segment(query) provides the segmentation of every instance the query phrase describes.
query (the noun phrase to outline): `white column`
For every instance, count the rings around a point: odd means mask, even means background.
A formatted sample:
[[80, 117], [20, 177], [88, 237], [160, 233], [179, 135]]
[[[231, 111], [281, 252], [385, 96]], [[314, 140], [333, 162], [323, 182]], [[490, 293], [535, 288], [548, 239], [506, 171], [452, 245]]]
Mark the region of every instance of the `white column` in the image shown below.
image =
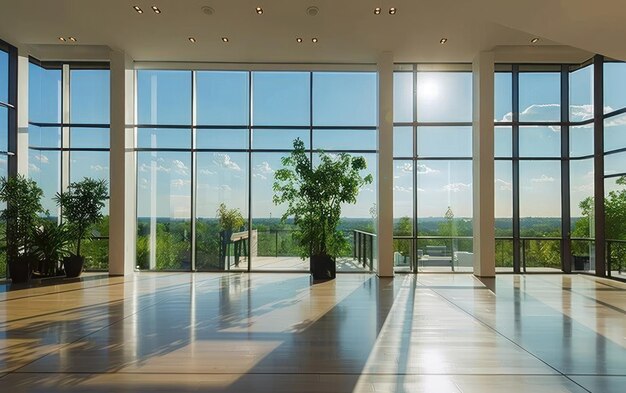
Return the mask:
[[473, 61], [473, 222], [474, 244], [474, 275], [481, 277], [495, 277], [495, 221], [494, 198], [494, 57], [493, 52], [480, 52]]
[[378, 225], [377, 236], [378, 244], [376, 256], [378, 263], [377, 276], [386, 277], [393, 277], [393, 185], [393, 53], [384, 51], [379, 57], [377, 66], [378, 76], [378, 162], [377, 211]]
[[28, 132], [29, 128], [29, 61], [28, 54], [20, 50], [18, 53], [18, 85], [17, 98], [18, 102], [17, 111], [17, 157], [17, 169], [18, 173], [28, 177], [29, 151], [29, 136]]
[[135, 121], [134, 88], [134, 77], [133, 62], [124, 51], [111, 51], [110, 66], [111, 96], [110, 166], [110, 216], [109, 239], [109, 275], [124, 275], [132, 273], [135, 265], [136, 253], [136, 196], [134, 134], [133, 125]]

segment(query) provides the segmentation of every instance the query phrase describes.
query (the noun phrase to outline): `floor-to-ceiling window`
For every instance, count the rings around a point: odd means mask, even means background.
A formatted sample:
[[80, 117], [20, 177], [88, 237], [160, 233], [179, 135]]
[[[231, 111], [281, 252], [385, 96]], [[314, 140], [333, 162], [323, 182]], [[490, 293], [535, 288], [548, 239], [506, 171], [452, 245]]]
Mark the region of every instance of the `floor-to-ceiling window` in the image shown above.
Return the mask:
[[[372, 72], [244, 71], [138, 70], [137, 75], [137, 264], [141, 270], [308, 270], [308, 261], [300, 260], [292, 234], [295, 229], [291, 220], [281, 221], [285, 207], [275, 205], [272, 199], [274, 172], [283, 166], [281, 159], [290, 154], [295, 138], [303, 140], [314, 164], [318, 148], [333, 154], [343, 152], [366, 156], [369, 173], [376, 175], [376, 75]], [[373, 239], [374, 217], [370, 216], [375, 201], [374, 184], [362, 190], [355, 205], [343, 206], [341, 228], [352, 242], [354, 230], [363, 230]], [[355, 263], [353, 250], [347, 249], [338, 262], [338, 270], [368, 270], [372, 263]], [[219, 211], [231, 213], [241, 218], [234, 227], [220, 227]]]
[[472, 80], [471, 68], [467, 65], [434, 66], [430, 65], [397, 65], [394, 77], [394, 264], [396, 271], [471, 271], [473, 267], [472, 209]]
[[603, 67], [604, 146], [605, 231], [606, 242], [607, 272], [612, 277], [626, 278], [626, 63], [606, 61]]
[[[37, 182], [44, 192], [42, 203], [52, 220], [58, 220], [59, 210], [54, 200], [55, 195], [70, 183], [79, 181], [86, 177], [109, 180], [109, 139], [110, 89], [108, 64], [88, 64], [40, 63], [34, 60], [29, 64], [29, 129], [28, 142], [29, 146], [28, 175]], [[108, 205], [104, 209], [105, 220], [92, 229], [91, 240], [85, 244], [82, 253], [86, 258], [85, 268], [91, 270], [108, 270]]]
[[[16, 131], [16, 94], [9, 87], [12, 82], [16, 84], [16, 80], [10, 80], [15, 77], [16, 56], [17, 50], [0, 40], [0, 177], [7, 177], [9, 174], [9, 160], [10, 154], [14, 154], [13, 148], [10, 144], [10, 134], [12, 133], [14, 138]], [[7, 271], [6, 266], [7, 262], [5, 249], [6, 229], [5, 223], [0, 223], [0, 278], [6, 277]], [[4, 204], [0, 204], [0, 209], [4, 209]]]

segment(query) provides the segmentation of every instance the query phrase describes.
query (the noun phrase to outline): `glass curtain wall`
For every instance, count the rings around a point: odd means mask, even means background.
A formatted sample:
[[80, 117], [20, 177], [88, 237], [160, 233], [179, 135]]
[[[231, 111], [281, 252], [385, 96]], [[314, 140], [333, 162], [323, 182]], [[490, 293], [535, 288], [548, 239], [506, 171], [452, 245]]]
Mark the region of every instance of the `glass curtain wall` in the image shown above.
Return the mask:
[[[16, 125], [15, 121], [16, 117], [15, 111], [16, 97], [9, 89], [13, 72], [11, 63], [15, 61], [14, 57], [16, 52], [15, 48], [12, 48], [7, 44], [0, 40], [0, 177], [7, 177], [9, 174], [9, 156], [10, 152], [9, 139], [10, 133], [15, 132]], [[0, 278], [6, 277], [7, 273], [7, 263], [5, 247], [6, 231], [6, 227], [4, 221], [0, 225]], [[0, 204], [0, 209], [4, 209], [4, 204]]]
[[[60, 221], [60, 212], [54, 200], [54, 196], [71, 182], [79, 181], [86, 177], [109, 180], [109, 117], [110, 113], [109, 76], [108, 64], [84, 64], [42, 63], [32, 60], [29, 66], [29, 160], [28, 175], [37, 182], [44, 192], [42, 203], [48, 214], [49, 220]], [[85, 257], [85, 270], [108, 270], [108, 202], [104, 210], [105, 219], [98, 225], [92, 229], [92, 238], [81, 251]]]
[[[299, 258], [293, 235], [295, 229], [291, 220], [281, 221], [286, 206], [276, 206], [272, 200], [274, 172], [282, 167], [282, 159], [291, 153], [294, 139], [301, 138], [314, 164], [318, 148], [332, 154], [344, 152], [367, 157], [369, 173], [376, 174], [376, 74], [371, 72], [187, 71], [138, 70], [137, 75], [137, 225], [137, 265], [142, 270], [197, 270], [201, 271], [246, 270], [309, 271], [308, 262]], [[373, 231], [374, 224], [370, 212], [375, 200], [375, 184], [362, 189], [356, 204], [344, 207], [341, 227], [350, 243], [354, 239], [353, 230]], [[338, 270], [368, 270], [371, 265], [356, 261], [353, 244], [338, 261]], [[236, 218], [230, 226], [219, 218], [225, 212]]]
[[626, 279], [626, 63], [605, 61], [603, 65], [603, 101], [604, 162], [605, 218], [605, 227], [607, 270], [609, 276]]
[[472, 197], [472, 80], [471, 67], [466, 65], [433, 66], [397, 64], [394, 76], [394, 264], [396, 271], [473, 271]]

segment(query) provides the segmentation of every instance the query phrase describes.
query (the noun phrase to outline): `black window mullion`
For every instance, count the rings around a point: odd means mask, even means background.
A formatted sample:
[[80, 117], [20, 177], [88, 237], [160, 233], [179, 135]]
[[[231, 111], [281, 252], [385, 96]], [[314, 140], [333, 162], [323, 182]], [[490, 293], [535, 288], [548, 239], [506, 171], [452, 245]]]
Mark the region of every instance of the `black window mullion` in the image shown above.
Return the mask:
[[561, 264], [562, 270], [566, 273], [571, 273], [571, 209], [570, 186], [569, 136], [570, 132], [569, 119], [569, 66], [563, 65], [561, 72], [561, 120], [563, 124], [561, 127], [561, 175], [562, 179], [561, 186], [562, 209], [561, 244]]
[[521, 261], [520, 219], [520, 197], [519, 193], [520, 189], [519, 160], [519, 65], [513, 65], [512, 70], [512, 113], [513, 117], [512, 132], [512, 175], [513, 199], [512, 204], [513, 210], [513, 269], [515, 273], [520, 273]]

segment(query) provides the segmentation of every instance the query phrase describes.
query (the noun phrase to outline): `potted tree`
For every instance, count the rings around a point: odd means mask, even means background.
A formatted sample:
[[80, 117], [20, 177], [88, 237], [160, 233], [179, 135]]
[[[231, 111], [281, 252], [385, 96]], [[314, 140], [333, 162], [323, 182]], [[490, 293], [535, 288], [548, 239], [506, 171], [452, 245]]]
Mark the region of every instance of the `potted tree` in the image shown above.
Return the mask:
[[[226, 269], [226, 260], [228, 248], [233, 232], [242, 228], [246, 223], [240, 210], [236, 208], [228, 209], [224, 203], [221, 202], [216, 212], [217, 213], [218, 223], [220, 231], [220, 265], [221, 269]], [[238, 265], [238, 260], [236, 262]]]
[[33, 257], [31, 253], [34, 234], [35, 229], [40, 221], [40, 216], [46, 212], [40, 202], [43, 192], [36, 182], [21, 175], [7, 178], [3, 177], [0, 180], [0, 200], [7, 205], [0, 215], [1, 219], [6, 222], [6, 243], [9, 274], [13, 283], [26, 282], [30, 277], [33, 263], [32, 262]]
[[282, 158], [283, 168], [275, 172], [274, 192], [273, 203], [278, 204], [287, 203], [287, 209], [281, 218], [283, 222], [293, 216], [297, 229], [294, 234], [302, 259], [310, 257], [310, 270], [314, 280], [329, 279], [335, 278], [336, 270], [336, 259], [348, 247], [348, 243], [342, 232], [338, 230], [341, 214], [341, 205], [346, 203], [355, 204], [360, 189], [365, 185], [373, 182], [371, 174], [364, 177], [360, 174], [367, 166], [364, 156], [354, 157], [346, 153], [331, 156], [319, 150], [319, 164], [313, 167], [302, 141], [298, 138], [293, 142], [294, 149], [290, 155]]
[[108, 192], [106, 180], [97, 180], [89, 178], [85, 178], [81, 181], [71, 183], [65, 192], [57, 193], [55, 199], [57, 203], [61, 208], [62, 215], [71, 232], [76, 243], [76, 254], [72, 253], [63, 259], [64, 268], [67, 277], [77, 277], [81, 274], [84, 263], [84, 256], [81, 255], [81, 241], [89, 237], [88, 232], [91, 227], [100, 221], [103, 217], [101, 210], [105, 206], [105, 202], [108, 198]]
[[34, 237], [32, 245], [32, 252], [38, 263], [35, 273], [40, 275], [49, 277], [59, 274], [59, 263], [64, 258], [71, 254], [70, 245], [72, 238], [71, 234], [67, 229], [65, 224], [58, 225], [54, 222], [49, 220], [43, 220], [40, 226], [35, 229]]

